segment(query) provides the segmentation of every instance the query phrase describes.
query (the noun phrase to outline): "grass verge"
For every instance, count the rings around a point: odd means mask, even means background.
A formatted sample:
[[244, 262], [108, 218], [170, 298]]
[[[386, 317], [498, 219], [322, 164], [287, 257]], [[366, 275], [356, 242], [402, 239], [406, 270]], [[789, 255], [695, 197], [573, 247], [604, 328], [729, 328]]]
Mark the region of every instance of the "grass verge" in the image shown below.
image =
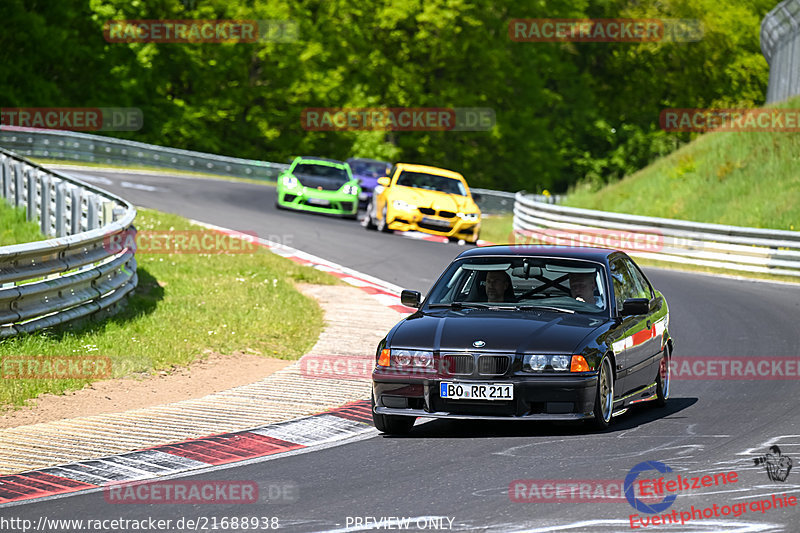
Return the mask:
[[25, 210], [8, 204], [4, 199], [0, 198], [0, 246], [4, 246], [42, 240], [46, 239], [40, 232], [38, 224], [34, 222], [27, 222], [26, 217]]
[[[332, 276], [275, 255], [259, 247], [255, 253], [220, 254], [174, 254], [137, 252], [139, 285], [122, 312], [104, 321], [58, 331], [41, 332], [0, 341], [0, 353], [5, 379], [0, 379], [0, 406], [22, 405], [27, 400], [45, 392], [56, 393], [82, 388], [93, 379], [21, 379], [8, 377], [9, 370], [16, 372], [13, 361], [34, 356], [52, 358], [109, 357], [111, 364], [111, 377], [130, 377], [186, 365], [208, 353], [230, 355], [230, 364], [236, 364], [236, 352], [247, 352], [286, 359], [297, 359], [312, 347], [323, 327], [323, 313], [315, 301], [298, 292], [293, 283], [333, 284], [341, 283]], [[158, 231], [205, 230], [178, 216], [142, 209], [135, 222], [139, 231]]]
[[[797, 163], [800, 158], [800, 137], [796, 133], [759, 131], [755, 132], [713, 132], [701, 135], [692, 142], [634, 174], [597, 190], [585, 183], [570, 190], [564, 205], [633, 214], [740, 226], [800, 231], [800, 175], [797, 171]], [[800, 104], [800, 98], [795, 98], [774, 107], [795, 109]]]

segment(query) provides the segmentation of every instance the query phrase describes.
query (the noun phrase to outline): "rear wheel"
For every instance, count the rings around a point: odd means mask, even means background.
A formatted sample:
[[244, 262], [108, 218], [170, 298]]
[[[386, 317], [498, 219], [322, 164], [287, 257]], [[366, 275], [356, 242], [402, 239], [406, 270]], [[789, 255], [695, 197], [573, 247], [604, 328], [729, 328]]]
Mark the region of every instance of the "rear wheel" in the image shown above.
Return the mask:
[[601, 363], [596, 392], [595, 402], [593, 412], [593, 422], [595, 427], [599, 429], [604, 429], [608, 428], [611, 422], [613, 409], [614, 385], [614, 379], [609, 357], [604, 357]]
[[659, 365], [659, 370], [656, 382], [656, 395], [655, 406], [662, 407], [666, 406], [670, 391], [670, 353], [669, 348], [665, 348], [664, 356]]
[[388, 227], [387, 214], [387, 208], [385, 205], [382, 211], [382, 217], [377, 223], [377, 227], [378, 231], [386, 233], [390, 231]]
[[372, 412], [374, 426], [380, 431], [388, 435], [403, 435], [408, 434], [413, 426], [416, 418], [414, 417], [386, 415], [378, 414], [374, 412], [375, 405], [374, 396], [371, 400], [373, 414]]
[[361, 221], [361, 225], [366, 228], [370, 230], [376, 229], [375, 223], [372, 217], [373, 205], [371, 201], [367, 206], [366, 211], [363, 216]]

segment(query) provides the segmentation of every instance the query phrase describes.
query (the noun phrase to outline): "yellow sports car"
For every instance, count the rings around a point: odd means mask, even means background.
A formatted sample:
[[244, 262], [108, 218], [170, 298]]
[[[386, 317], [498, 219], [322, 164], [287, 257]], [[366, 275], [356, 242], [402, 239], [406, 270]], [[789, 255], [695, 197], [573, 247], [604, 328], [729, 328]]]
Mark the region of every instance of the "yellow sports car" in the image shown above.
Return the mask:
[[394, 165], [390, 176], [380, 178], [372, 199], [362, 220], [362, 225], [369, 229], [378, 229], [385, 232], [393, 230], [408, 231], [418, 231], [473, 243], [479, 239], [480, 211], [473, 198], [464, 177], [459, 173], [434, 167], [403, 163]]

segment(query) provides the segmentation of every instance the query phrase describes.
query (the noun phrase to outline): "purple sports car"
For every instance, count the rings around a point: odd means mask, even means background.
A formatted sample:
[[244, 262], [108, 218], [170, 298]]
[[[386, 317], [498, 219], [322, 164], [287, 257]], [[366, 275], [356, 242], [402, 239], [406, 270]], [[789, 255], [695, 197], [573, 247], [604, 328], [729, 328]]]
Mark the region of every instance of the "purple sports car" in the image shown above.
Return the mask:
[[367, 206], [373, 194], [374, 188], [376, 187], [378, 178], [390, 175], [392, 164], [387, 162], [372, 159], [360, 158], [349, 158], [346, 162], [350, 165], [353, 177], [359, 180], [362, 191], [359, 198], [359, 208], [363, 209]]

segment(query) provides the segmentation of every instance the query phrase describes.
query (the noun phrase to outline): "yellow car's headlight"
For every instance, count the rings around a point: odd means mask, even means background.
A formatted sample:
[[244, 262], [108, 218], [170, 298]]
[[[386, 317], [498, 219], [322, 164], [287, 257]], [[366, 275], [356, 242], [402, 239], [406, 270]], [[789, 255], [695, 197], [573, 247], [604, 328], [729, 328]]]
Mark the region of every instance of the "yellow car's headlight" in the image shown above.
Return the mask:
[[416, 206], [413, 205], [401, 200], [394, 200], [392, 203], [393, 207], [400, 210], [410, 211], [416, 209]]

